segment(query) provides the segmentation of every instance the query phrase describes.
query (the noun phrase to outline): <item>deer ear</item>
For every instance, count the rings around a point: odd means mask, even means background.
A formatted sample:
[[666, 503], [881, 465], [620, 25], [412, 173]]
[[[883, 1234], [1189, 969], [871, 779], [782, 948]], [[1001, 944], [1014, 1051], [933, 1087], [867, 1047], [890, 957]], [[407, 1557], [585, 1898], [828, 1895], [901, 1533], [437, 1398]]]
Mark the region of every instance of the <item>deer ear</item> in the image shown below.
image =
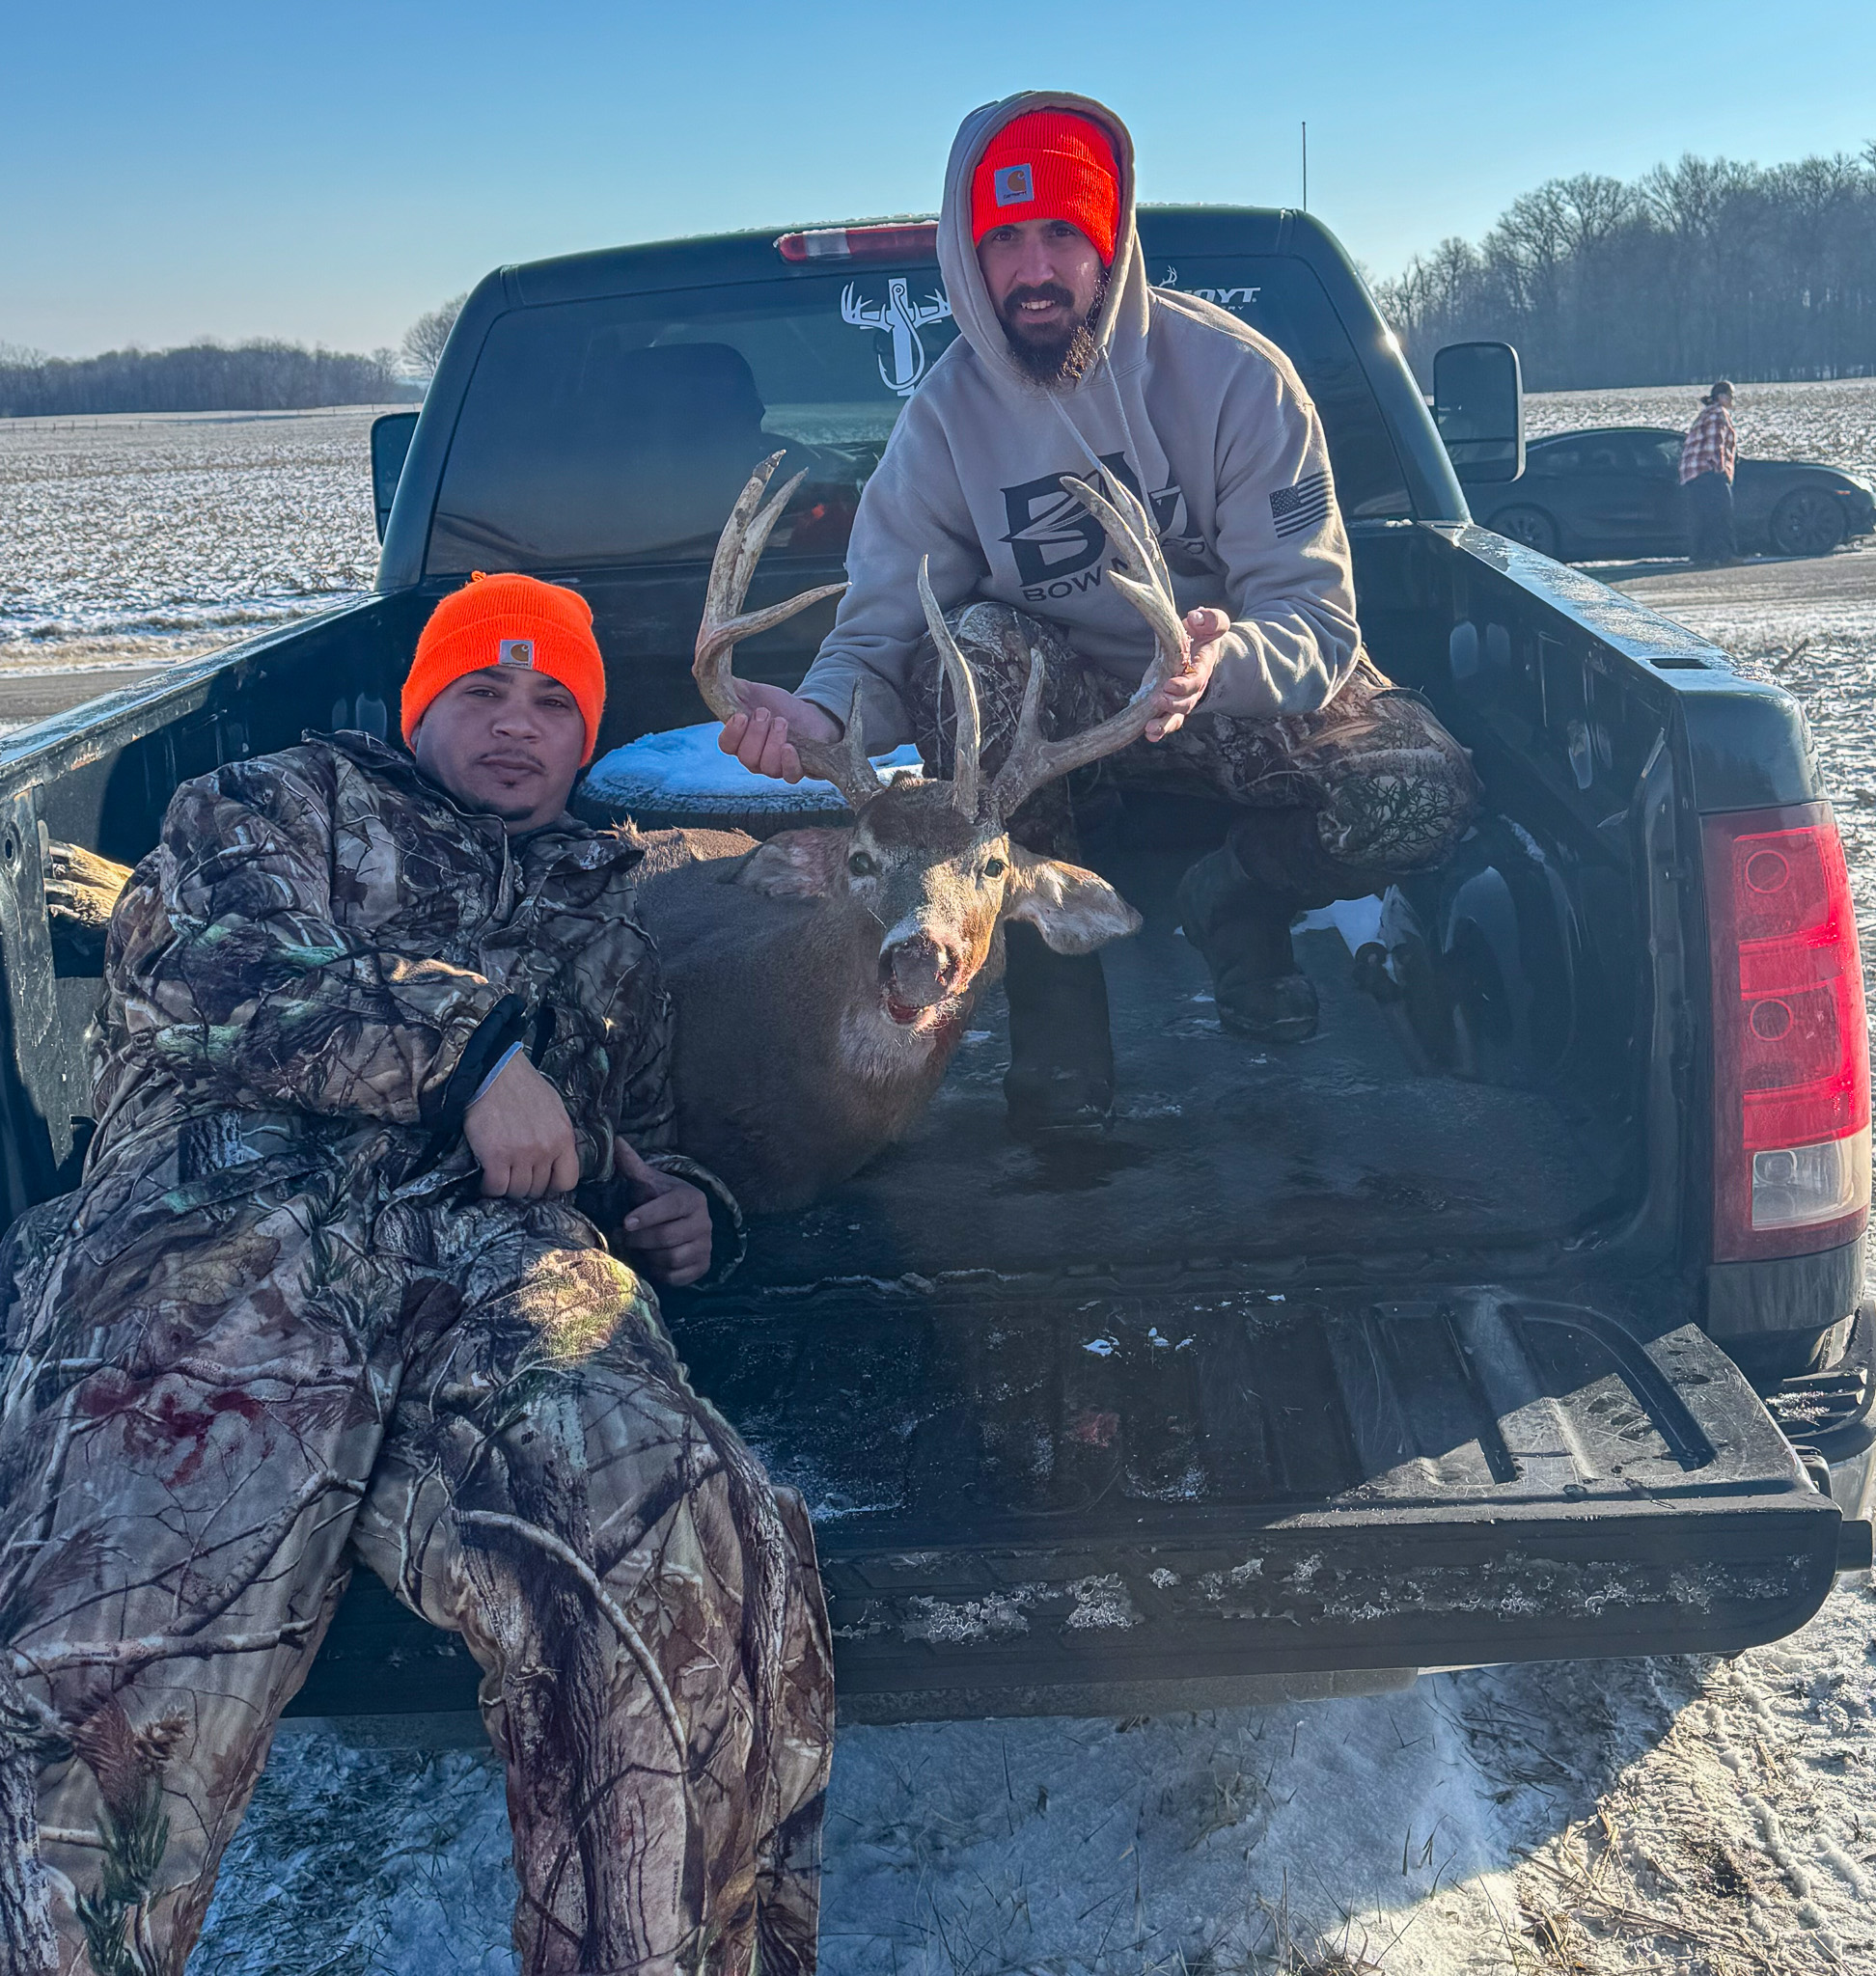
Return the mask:
[[1006, 918], [1028, 921], [1035, 926], [1050, 948], [1065, 954], [1085, 954], [1117, 938], [1134, 934], [1143, 923], [1141, 917], [1106, 881], [1093, 872], [1058, 861], [1038, 857], [1013, 844], [1009, 848], [1011, 879], [1007, 895]]
[[828, 896], [835, 889], [837, 875], [846, 857], [852, 833], [841, 829], [805, 829], [781, 833], [767, 840], [742, 861], [732, 882], [771, 897], [818, 898]]

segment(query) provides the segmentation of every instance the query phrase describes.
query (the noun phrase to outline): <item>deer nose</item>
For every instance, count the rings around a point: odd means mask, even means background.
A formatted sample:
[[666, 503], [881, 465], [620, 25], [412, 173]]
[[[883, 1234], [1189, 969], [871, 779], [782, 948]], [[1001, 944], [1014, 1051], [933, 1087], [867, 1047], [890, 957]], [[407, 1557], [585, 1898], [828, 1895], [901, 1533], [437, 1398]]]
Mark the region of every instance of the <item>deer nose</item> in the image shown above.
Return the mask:
[[924, 931], [882, 948], [879, 965], [882, 983], [899, 1002], [922, 1007], [943, 999], [953, 990], [960, 969], [960, 957], [954, 950]]

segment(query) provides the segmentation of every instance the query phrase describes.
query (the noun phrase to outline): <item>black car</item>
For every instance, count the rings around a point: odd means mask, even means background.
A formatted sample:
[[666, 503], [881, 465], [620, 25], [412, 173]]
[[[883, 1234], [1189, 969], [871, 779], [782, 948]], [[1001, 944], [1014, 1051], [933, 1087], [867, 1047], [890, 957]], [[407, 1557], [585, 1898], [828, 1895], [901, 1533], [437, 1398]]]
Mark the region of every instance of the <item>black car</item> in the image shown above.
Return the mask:
[[[1545, 554], [1566, 561], [1687, 555], [1692, 544], [1679, 478], [1682, 433], [1639, 426], [1570, 431], [1530, 443], [1524, 476], [1509, 486], [1475, 490], [1475, 517], [1486, 526]], [[1738, 543], [1743, 552], [1821, 555], [1876, 530], [1876, 495], [1864, 480], [1833, 467], [1799, 462], [1764, 460], [1740, 456], [1734, 481]]]

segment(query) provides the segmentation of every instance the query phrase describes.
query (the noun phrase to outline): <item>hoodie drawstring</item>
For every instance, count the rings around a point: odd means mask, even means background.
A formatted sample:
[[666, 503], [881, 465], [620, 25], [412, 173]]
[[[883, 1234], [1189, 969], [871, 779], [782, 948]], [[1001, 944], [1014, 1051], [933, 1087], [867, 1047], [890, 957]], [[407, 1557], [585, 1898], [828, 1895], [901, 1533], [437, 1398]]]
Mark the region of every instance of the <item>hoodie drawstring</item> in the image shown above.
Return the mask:
[[[1124, 398], [1106, 351], [1100, 352], [1100, 363], [1114, 395], [1123, 440], [1123, 458], [1130, 455], [1142, 478], [1140, 493], [1143, 506], [1156, 535], [1161, 535], [1145, 480], [1145, 460], [1134, 437], [1124, 405]], [[1059, 395], [1051, 389], [1046, 395], [1052, 406], [1098, 479], [1106, 475], [1108, 469], [1067, 412]]]

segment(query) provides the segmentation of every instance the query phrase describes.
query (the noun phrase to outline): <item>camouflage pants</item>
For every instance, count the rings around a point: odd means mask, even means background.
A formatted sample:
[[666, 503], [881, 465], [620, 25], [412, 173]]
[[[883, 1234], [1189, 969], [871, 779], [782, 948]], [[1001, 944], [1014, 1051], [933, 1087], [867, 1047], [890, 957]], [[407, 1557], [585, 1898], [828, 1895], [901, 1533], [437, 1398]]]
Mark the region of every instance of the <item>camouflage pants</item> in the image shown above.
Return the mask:
[[[1218, 795], [1254, 811], [1232, 831], [1232, 845], [1253, 880], [1308, 904], [1363, 892], [1387, 880], [1441, 864], [1471, 822], [1477, 789], [1467, 755], [1420, 697], [1393, 686], [1364, 652], [1353, 674], [1330, 705], [1314, 713], [1259, 721], [1200, 711], [1160, 743], [1139, 741], [1083, 774], [1095, 782]], [[1000, 604], [978, 602], [947, 615], [947, 621], [977, 676], [984, 767], [1000, 766], [1024, 696], [1031, 646], [1038, 648], [1048, 670], [1040, 720], [1049, 737], [1089, 727], [1117, 712], [1131, 695], [1127, 683], [1075, 656], [1059, 628]], [[1012, 833], [1026, 847], [1059, 857], [1075, 855], [1074, 802], [1090, 785], [1080, 778], [1045, 786], [1017, 812]], [[911, 707], [918, 745], [929, 771], [950, 774], [952, 741], [949, 697], [941, 722], [938, 703], [939, 662], [928, 637], [913, 659]]]
[[833, 1726], [828, 1643], [807, 1517], [685, 1381], [649, 1293], [566, 1202], [483, 1202], [470, 1182], [426, 1197], [378, 1190], [356, 1164], [295, 1156], [177, 1184], [177, 1174], [102, 1175], [16, 1223], [0, 1262], [11, 1315], [0, 1479], [8, 1518], [0, 1566], [0, 1616], [15, 1683], [0, 1679], [0, 1750], [17, 1759], [21, 1699], [38, 1715], [38, 1820], [57, 1945], [45, 1966], [115, 1976], [180, 1972], [283, 1707], [301, 1684], [355, 1556], [432, 1623], [459, 1633], [483, 1669], [483, 1719], [506, 1764], [519, 1897], [514, 1932], [524, 1972], [747, 1972], [759, 1935], [763, 1976], [812, 1970], [815, 1962], [820, 1813]]

